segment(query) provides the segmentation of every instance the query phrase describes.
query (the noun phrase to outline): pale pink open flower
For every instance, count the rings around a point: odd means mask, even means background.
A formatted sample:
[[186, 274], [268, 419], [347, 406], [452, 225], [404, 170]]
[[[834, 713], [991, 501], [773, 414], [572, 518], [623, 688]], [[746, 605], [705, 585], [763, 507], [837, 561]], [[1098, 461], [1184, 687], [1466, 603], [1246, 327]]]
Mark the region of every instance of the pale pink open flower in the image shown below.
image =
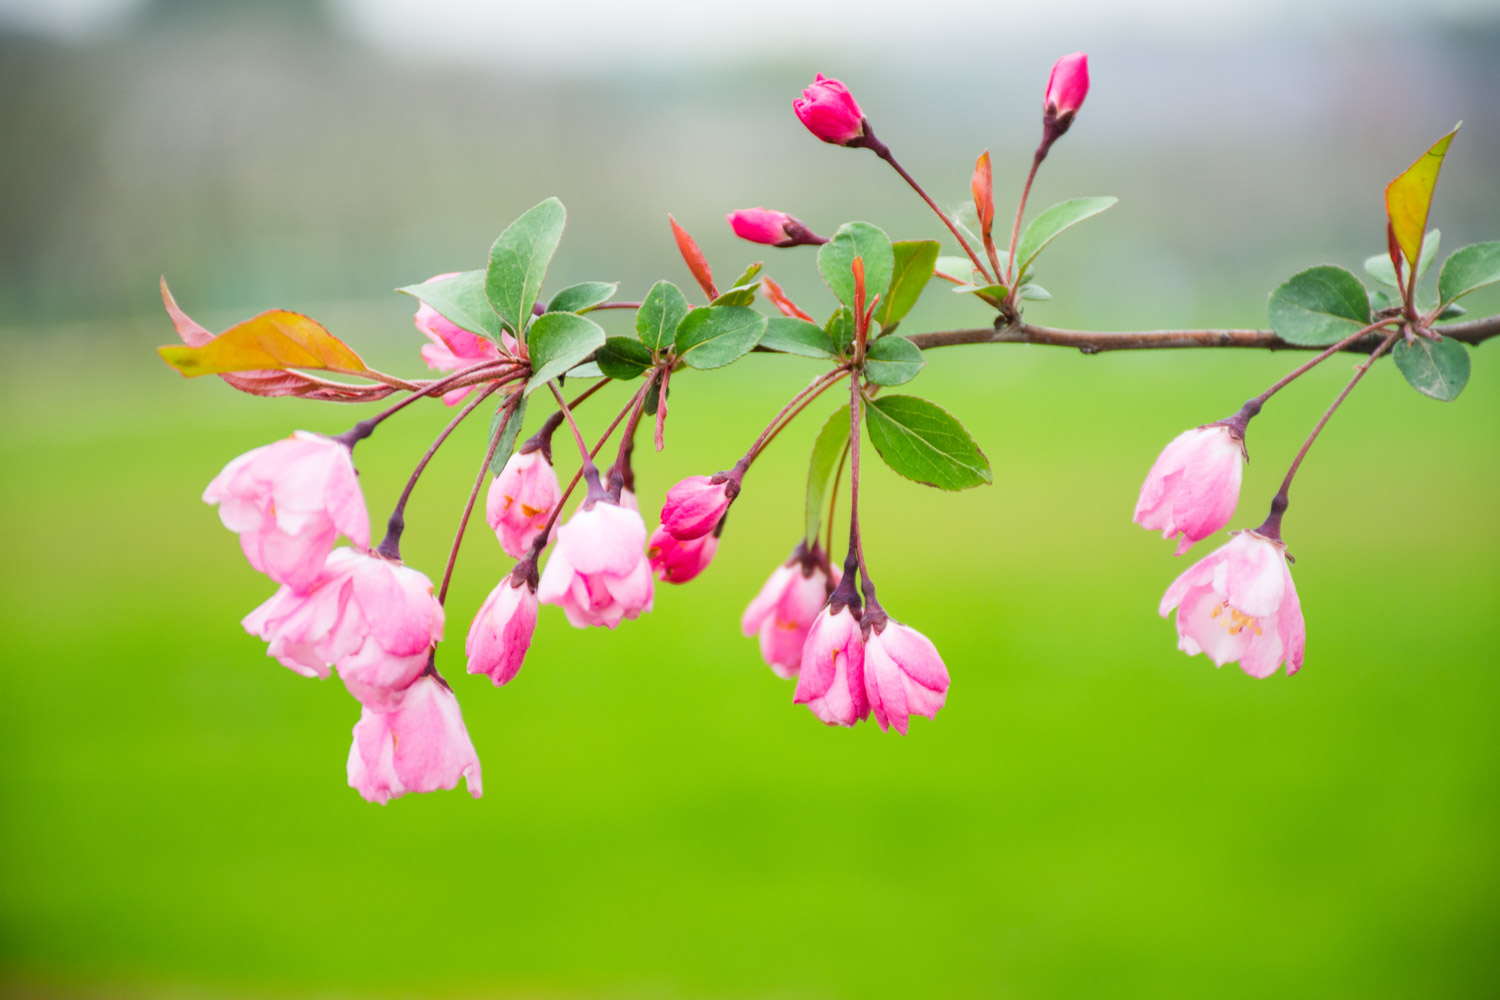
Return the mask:
[[1223, 529], [1236, 510], [1243, 474], [1244, 450], [1242, 435], [1223, 425], [1210, 425], [1185, 431], [1167, 445], [1153, 465], [1141, 489], [1134, 513], [1134, 521], [1149, 530], [1160, 530], [1164, 539], [1179, 538], [1176, 554], [1182, 555], [1196, 542]]
[[740, 479], [732, 473], [720, 473], [713, 476], [692, 476], [679, 482], [669, 489], [665, 497], [661, 514], [661, 527], [679, 540], [691, 540], [704, 536], [715, 529], [740, 491]]
[[342, 547], [329, 555], [324, 571], [312, 588], [302, 594], [285, 585], [242, 621], [247, 631], [269, 642], [268, 654], [303, 676], [327, 677], [334, 666], [350, 692], [364, 704], [389, 706], [425, 668], [431, 651], [443, 634], [444, 614], [427, 577], [419, 571], [372, 553]]
[[1270, 677], [1284, 662], [1289, 676], [1302, 666], [1305, 644], [1305, 627], [1300, 604], [1288, 565], [1284, 544], [1253, 531], [1243, 531], [1183, 573], [1168, 587], [1158, 611], [1165, 618], [1175, 607], [1180, 649], [1191, 656], [1203, 652], [1217, 665], [1238, 661], [1245, 673], [1258, 678]]
[[835, 613], [831, 605], [822, 610], [814, 620], [804, 645], [794, 703], [805, 704], [823, 723], [848, 727], [868, 716], [870, 709], [865, 689], [864, 670], [864, 648], [859, 619], [853, 607], [841, 605]]
[[864, 135], [863, 114], [857, 102], [844, 84], [838, 80], [816, 74], [814, 83], [803, 91], [803, 96], [793, 100], [794, 110], [798, 118], [810, 132], [823, 141], [840, 145], [846, 145]]
[[568, 621], [576, 627], [602, 626], [614, 629], [624, 618], [632, 619], [651, 609], [654, 589], [651, 571], [645, 552], [647, 537], [645, 525], [640, 513], [603, 497], [583, 506], [559, 529], [556, 545], [542, 573], [537, 594], [540, 603], [562, 606]]
[[719, 544], [718, 532], [711, 532], [698, 538], [684, 541], [675, 537], [663, 527], [658, 527], [652, 534], [648, 542], [647, 555], [652, 570], [660, 581], [675, 584], [683, 584], [693, 579], [705, 569], [713, 559]]
[[1053, 66], [1044, 97], [1044, 112], [1060, 119], [1071, 119], [1081, 106], [1089, 90], [1089, 73], [1086, 53], [1078, 52], [1061, 57]]
[[[501, 356], [499, 348], [490, 340], [459, 327], [441, 315], [424, 301], [419, 300], [420, 304], [414, 318], [414, 325], [431, 341], [421, 348], [421, 356], [431, 369], [442, 372], [454, 371], [480, 361], [499, 360]], [[478, 386], [468, 386], [447, 391], [443, 395], [444, 402], [452, 407]], [[428, 282], [435, 282], [455, 276], [457, 271], [434, 276]], [[514, 339], [507, 346], [515, 353]]]
[[317, 580], [340, 533], [358, 546], [369, 545], [368, 516], [348, 445], [330, 437], [299, 430], [293, 436], [253, 450], [234, 459], [205, 487], [203, 501], [217, 505], [224, 525], [239, 534], [242, 550], [253, 568], [296, 590], [305, 590]]
[[527, 452], [512, 454], [500, 474], [492, 480], [486, 500], [486, 518], [506, 553], [517, 559], [524, 558], [544, 529], [561, 497], [561, 489], [555, 469], [541, 448]]
[[474, 799], [482, 796], [481, 766], [464, 724], [457, 699], [447, 685], [429, 673], [412, 683], [392, 710], [364, 707], [355, 728], [347, 767], [348, 783], [368, 801], [383, 804], [408, 792], [423, 792], [455, 788], [462, 777]]
[[505, 576], [486, 599], [473, 621], [466, 640], [467, 673], [487, 675], [496, 686], [504, 685], [516, 676], [528, 651], [537, 622], [538, 606], [534, 577], [517, 581], [514, 572]]
[[864, 685], [871, 711], [882, 730], [893, 727], [901, 734], [907, 733], [910, 715], [921, 715], [932, 719], [944, 704], [949, 686], [948, 672], [933, 643], [918, 631], [898, 622], [887, 620], [883, 628], [875, 626], [864, 642]]
[[804, 549], [799, 548], [789, 561], [775, 569], [742, 615], [741, 627], [745, 636], [758, 636], [761, 656], [776, 675], [785, 679], [797, 676], [802, 662], [803, 649], [814, 620], [827, 602], [837, 577], [831, 578], [816, 558], [804, 558]]

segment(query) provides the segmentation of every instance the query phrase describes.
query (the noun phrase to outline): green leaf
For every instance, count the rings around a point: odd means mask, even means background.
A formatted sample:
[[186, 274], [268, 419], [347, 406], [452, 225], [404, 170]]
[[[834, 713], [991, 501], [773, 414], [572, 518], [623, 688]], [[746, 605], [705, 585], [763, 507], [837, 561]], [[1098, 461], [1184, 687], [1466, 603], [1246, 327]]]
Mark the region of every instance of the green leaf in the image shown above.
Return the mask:
[[1421, 393], [1442, 401], [1451, 401], [1457, 397], [1467, 383], [1470, 373], [1470, 357], [1464, 344], [1450, 338], [1439, 340], [1419, 337], [1410, 346], [1403, 340], [1398, 342], [1393, 352], [1395, 364], [1411, 385]]
[[733, 287], [727, 291], [722, 293], [709, 304], [716, 306], [726, 305], [737, 306], [748, 306], [753, 305], [760, 282], [756, 281], [751, 284]]
[[763, 262], [757, 262], [750, 265], [734, 282], [730, 287], [733, 288], [746, 286], [756, 279], [763, 268]]
[[604, 374], [595, 361], [589, 361], [571, 368], [565, 373], [565, 378], [582, 379], [604, 378]]
[[1439, 312], [1435, 319], [1440, 320], [1445, 320], [1457, 318], [1467, 314], [1467, 310], [1463, 307], [1453, 303], [1449, 303]]
[[485, 284], [486, 295], [493, 308], [515, 330], [524, 332], [530, 319], [548, 268], [562, 236], [566, 217], [565, 206], [555, 197], [539, 203], [516, 220], [497, 239], [491, 249]]
[[940, 256], [937, 260], [935, 266], [935, 272], [940, 272], [954, 278], [960, 279], [964, 284], [973, 284], [978, 274], [969, 258], [958, 256]]
[[464, 330], [498, 342], [505, 325], [486, 297], [485, 290], [486, 271], [474, 270], [399, 288], [398, 292], [410, 295], [429, 306], [450, 322]]
[[1364, 287], [1354, 275], [1345, 269], [1330, 265], [1322, 265], [1300, 272], [1274, 290], [1270, 297], [1268, 310], [1271, 327], [1280, 337], [1291, 343], [1307, 346], [1329, 345], [1349, 336], [1370, 322], [1370, 306]]
[[855, 304], [855, 283], [851, 268], [855, 256], [863, 259], [867, 302], [877, 294], [885, 295], [890, 285], [894, 271], [894, 253], [890, 239], [880, 228], [867, 223], [855, 222], [842, 225], [830, 241], [820, 247], [817, 256], [818, 268], [825, 282], [841, 303], [852, 308]]
[[866, 352], [865, 377], [869, 382], [884, 386], [896, 386], [910, 381], [918, 375], [925, 363], [923, 352], [905, 336], [889, 335], [870, 343]]
[[841, 355], [847, 354], [853, 343], [856, 334], [856, 330], [852, 312], [846, 308], [840, 308], [827, 321], [824, 329], [834, 347], [836, 354]]
[[930, 240], [914, 240], [893, 242], [893, 274], [887, 296], [876, 309], [875, 320], [883, 327], [891, 326], [904, 318], [918, 300], [927, 283], [933, 276], [940, 248], [939, 242]]
[[1440, 274], [1438, 287], [1440, 301], [1446, 304], [1480, 287], [1500, 281], [1500, 242], [1489, 242], [1460, 248], [1445, 261]]
[[[490, 469], [495, 476], [500, 474], [514, 449], [518, 435], [523, 423], [527, 404], [527, 399], [520, 399], [500, 435], [498, 444], [491, 458]], [[507, 402], [502, 402], [492, 419], [489, 436], [493, 438], [499, 428], [499, 423], [507, 408]]]
[[1119, 201], [1114, 197], [1090, 197], [1069, 200], [1050, 207], [1035, 218], [1021, 235], [1017, 248], [1017, 259], [1019, 263], [1018, 278], [1028, 270], [1032, 262], [1042, 249], [1065, 230], [1108, 209]]
[[[1365, 270], [1374, 280], [1391, 287], [1398, 287], [1396, 274], [1388, 252], [1368, 257], [1364, 263]], [[1434, 229], [1427, 233], [1423, 243], [1418, 265], [1417, 276], [1419, 280], [1426, 273], [1436, 256], [1440, 241], [1440, 230]]]
[[980, 286], [970, 284], [954, 286], [952, 292], [958, 294], [971, 294], [998, 308], [1003, 302], [1009, 290], [1002, 284], [995, 284]]
[[711, 369], [728, 365], [753, 349], [759, 342], [767, 327], [767, 317], [750, 308], [737, 306], [709, 306], [693, 309], [678, 326], [675, 337], [675, 351], [688, 366], [699, 369]]
[[624, 381], [637, 378], [653, 365], [653, 353], [636, 339], [624, 337], [609, 337], [596, 353], [595, 360], [603, 374], [610, 378]]
[[650, 289], [637, 312], [635, 324], [638, 335], [645, 346], [653, 351], [671, 347], [679, 324], [689, 311], [690, 306], [683, 292], [671, 281], [661, 280]]
[[1398, 244], [1409, 263], [1417, 261], [1430, 210], [1431, 202], [1439, 171], [1450, 143], [1460, 125], [1437, 141], [1405, 171], [1388, 185], [1385, 192], [1387, 213]]
[[866, 426], [871, 440], [882, 457], [893, 470], [905, 478], [946, 490], [959, 490], [992, 482], [992, 476], [988, 460], [961, 424], [945, 410], [930, 401], [915, 396], [891, 395], [870, 400], [866, 408]]
[[529, 332], [529, 350], [533, 374], [526, 387], [527, 394], [583, 362], [589, 355], [604, 345], [606, 338], [604, 330], [591, 320], [570, 312], [545, 313], [535, 320]]
[[1019, 287], [1018, 294], [1019, 298], [1026, 300], [1037, 301], [1044, 301], [1049, 300], [1053, 297], [1046, 289], [1039, 285], [1032, 283], [1027, 283]]
[[568, 286], [557, 293], [548, 304], [547, 311], [564, 311], [582, 313], [606, 302], [618, 291], [619, 282], [612, 283], [592, 281]]
[[845, 405], [832, 414], [818, 434], [811, 453], [807, 483], [805, 517], [805, 535], [809, 546], [817, 540], [821, 523], [822, 511], [834, 470], [849, 441], [850, 427], [849, 407]]
[[792, 317], [770, 317], [765, 334], [761, 338], [759, 346], [791, 354], [822, 359], [832, 359], [836, 353], [832, 340], [826, 332], [812, 323]]
[[[642, 411], [649, 416], [655, 416], [659, 410], [662, 373], [657, 369], [648, 385]], [[666, 395], [670, 396], [670, 384]]]

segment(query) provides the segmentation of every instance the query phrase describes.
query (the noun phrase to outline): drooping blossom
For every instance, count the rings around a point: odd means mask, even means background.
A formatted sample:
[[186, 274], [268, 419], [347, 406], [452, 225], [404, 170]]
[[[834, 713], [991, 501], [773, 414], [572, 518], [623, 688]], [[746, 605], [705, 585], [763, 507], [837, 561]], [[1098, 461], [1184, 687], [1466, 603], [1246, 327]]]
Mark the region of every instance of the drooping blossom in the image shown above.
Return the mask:
[[901, 735], [908, 731], [909, 716], [914, 714], [934, 718], [938, 710], [944, 705], [949, 684], [948, 672], [933, 643], [919, 632], [901, 623], [887, 619], [883, 623], [872, 626], [864, 642], [864, 684], [871, 711], [882, 730], [894, 727]]
[[537, 595], [539, 602], [561, 606], [574, 627], [602, 626], [614, 628], [624, 619], [633, 618], [651, 609], [654, 590], [652, 576], [645, 552], [646, 528], [640, 513], [605, 497], [588, 500], [559, 530], [557, 541], [540, 579]]
[[847, 145], [864, 136], [863, 113], [844, 83], [817, 73], [814, 83], [803, 91], [803, 96], [793, 100], [794, 110], [798, 118], [810, 132], [823, 141], [840, 145]]
[[1238, 661], [1245, 673], [1258, 678], [1269, 677], [1285, 662], [1288, 675], [1294, 674], [1302, 666], [1305, 644], [1304, 620], [1283, 543], [1254, 531], [1243, 531], [1183, 573], [1168, 587], [1158, 610], [1164, 618], [1176, 608], [1179, 648], [1190, 656], [1203, 652], [1217, 665]]
[[305, 676], [327, 677], [334, 666], [350, 692], [366, 705], [390, 705], [424, 669], [433, 646], [443, 637], [444, 614], [429, 579], [422, 572], [376, 554], [342, 547], [329, 556], [323, 573], [309, 590], [302, 594], [285, 585], [242, 621], [247, 631], [269, 642], [268, 654], [285, 666]]
[[1196, 542], [1223, 529], [1236, 509], [1243, 476], [1244, 442], [1242, 434], [1229, 426], [1214, 424], [1185, 431], [1167, 445], [1153, 465], [1141, 489], [1134, 513], [1134, 521], [1149, 530], [1160, 530], [1164, 539], [1178, 538], [1177, 555], [1183, 554]]
[[486, 518], [506, 553], [518, 560], [526, 556], [537, 538], [546, 527], [554, 509], [561, 499], [561, 490], [557, 474], [543, 448], [539, 447], [533, 450], [513, 453], [500, 474], [492, 480], [486, 500]]
[[[440, 314], [425, 302], [421, 300], [413, 324], [431, 341], [421, 348], [421, 356], [431, 369], [442, 372], [452, 371], [483, 361], [501, 359], [501, 352], [493, 341], [459, 327]], [[465, 386], [443, 393], [443, 401], [450, 406], [455, 405], [478, 386]], [[435, 276], [428, 281], [435, 282], [455, 276], [456, 271]], [[511, 338], [507, 346], [515, 354], [516, 342]]]
[[293, 436], [253, 450], [234, 459], [205, 487], [203, 501], [217, 505], [224, 525], [239, 534], [243, 552], [252, 567], [293, 590], [305, 590], [316, 582], [340, 533], [361, 548], [369, 543], [368, 516], [349, 447], [339, 440], [299, 430]]
[[758, 636], [761, 656], [776, 675], [785, 679], [797, 676], [801, 665], [804, 646], [814, 620], [825, 605], [837, 579], [837, 569], [831, 579], [820, 549], [809, 553], [804, 543], [789, 560], [774, 571], [744, 612], [741, 623], [743, 633], [748, 637]]
[[712, 531], [695, 539], [685, 541], [675, 537], [663, 527], [659, 526], [651, 535], [647, 547], [647, 555], [651, 568], [659, 580], [669, 583], [682, 584], [692, 580], [708, 566], [716, 553], [719, 543], [719, 530]]
[[709, 533], [717, 526], [740, 491], [740, 474], [737, 470], [729, 473], [719, 473], [712, 476], [692, 476], [679, 482], [669, 489], [664, 500], [661, 516], [661, 527], [680, 540], [693, 540]]
[[483, 604], [472, 623], [466, 640], [467, 672], [487, 675], [497, 687], [513, 679], [521, 667], [531, 642], [538, 616], [537, 584], [535, 563], [525, 560], [516, 570], [502, 578]]
[[823, 722], [830, 725], [851, 726], [868, 716], [870, 709], [865, 689], [864, 668], [864, 648], [857, 606], [841, 603], [837, 590], [829, 604], [815, 618], [810, 628], [803, 650], [794, 702], [806, 705]]
[[455, 788], [462, 777], [474, 799], [483, 795], [480, 763], [464, 724], [457, 700], [448, 686], [430, 673], [419, 678], [406, 689], [398, 703], [387, 711], [366, 705], [353, 730], [353, 739], [347, 765], [348, 783], [368, 801], [383, 804], [406, 793]]
[[1071, 120], [1083, 103], [1089, 88], [1087, 53], [1077, 52], [1062, 57], [1055, 63], [1051, 71], [1044, 98], [1044, 113], [1061, 121]]
[[754, 243], [782, 247], [790, 247], [800, 245], [821, 245], [826, 239], [811, 232], [801, 221], [786, 213], [762, 208], [736, 210], [726, 216], [736, 236]]

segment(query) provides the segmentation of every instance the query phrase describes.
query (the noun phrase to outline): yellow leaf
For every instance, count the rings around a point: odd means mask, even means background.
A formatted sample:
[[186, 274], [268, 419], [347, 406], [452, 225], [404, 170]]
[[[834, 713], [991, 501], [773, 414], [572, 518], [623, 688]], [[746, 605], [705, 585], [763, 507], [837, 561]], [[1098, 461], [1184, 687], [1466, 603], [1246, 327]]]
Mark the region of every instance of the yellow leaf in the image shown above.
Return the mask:
[[187, 376], [270, 369], [312, 369], [360, 372], [368, 370], [357, 354], [310, 317], [284, 310], [270, 310], [238, 324], [199, 346], [170, 345], [158, 349], [165, 361]]
[[1407, 169], [1387, 186], [1385, 194], [1387, 213], [1398, 243], [1408, 262], [1414, 266], [1419, 257], [1437, 177], [1450, 142], [1462, 123], [1460, 122]]

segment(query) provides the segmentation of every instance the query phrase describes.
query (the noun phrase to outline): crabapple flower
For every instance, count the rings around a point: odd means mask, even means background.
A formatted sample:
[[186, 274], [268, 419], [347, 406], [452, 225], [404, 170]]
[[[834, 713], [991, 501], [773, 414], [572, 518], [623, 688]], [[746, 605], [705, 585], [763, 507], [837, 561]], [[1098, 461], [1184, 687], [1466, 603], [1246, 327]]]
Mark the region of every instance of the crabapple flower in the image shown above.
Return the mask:
[[1146, 529], [1161, 531], [1163, 539], [1178, 538], [1177, 555], [1182, 555], [1196, 542], [1223, 529], [1236, 510], [1243, 474], [1244, 448], [1243, 435], [1227, 425], [1217, 424], [1186, 430], [1166, 446], [1153, 465], [1141, 489], [1132, 519]]
[[383, 804], [406, 793], [455, 788], [462, 777], [474, 799], [482, 795], [481, 766], [463, 721], [457, 699], [447, 685], [431, 674], [412, 682], [394, 708], [387, 710], [365, 706], [353, 730], [353, 738], [347, 767], [348, 783], [368, 801]]
[[654, 591], [652, 576], [645, 552], [646, 528], [640, 513], [605, 497], [588, 501], [559, 529], [556, 545], [541, 575], [537, 596], [541, 603], [561, 606], [569, 622], [576, 627], [603, 626], [614, 629], [621, 621], [651, 610]]
[[837, 593], [813, 621], [804, 644], [794, 703], [805, 704], [823, 723], [848, 727], [868, 716], [870, 709], [865, 689], [864, 670], [864, 646], [858, 613], [854, 605], [840, 603]]
[[825, 238], [813, 234], [801, 221], [786, 213], [762, 208], [736, 210], [726, 216], [736, 236], [750, 242], [780, 247], [789, 247], [806, 244], [821, 244], [827, 242]]
[[303, 676], [328, 677], [330, 666], [336, 667], [348, 690], [365, 705], [389, 705], [399, 698], [400, 692], [423, 672], [431, 650], [443, 635], [444, 614], [428, 578], [419, 571], [373, 553], [342, 547], [331, 554], [316, 584], [303, 594], [285, 585], [241, 622], [247, 631], [269, 642], [268, 655]]
[[713, 559], [719, 544], [719, 533], [717, 529], [698, 538], [684, 541], [675, 537], [663, 527], [659, 526], [652, 534], [648, 542], [647, 555], [651, 568], [660, 581], [676, 584], [683, 584], [693, 579], [705, 569]]
[[661, 527], [677, 539], [686, 541], [700, 538], [715, 529], [740, 491], [740, 475], [737, 471], [728, 473], [719, 473], [713, 476], [693, 476], [679, 482], [669, 489], [665, 498], [661, 515]]
[[944, 704], [949, 684], [948, 672], [933, 643], [918, 631], [888, 618], [883, 624], [874, 625], [864, 643], [864, 687], [872, 714], [882, 730], [893, 727], [903, 735], [908, 731], [909, 715], [921, 715], [932, 719]]
[[1061, 121], [1070, 121], [1082, 105], [1089, 88], [1089, 73], [1086, 53], [1078, 52], [1061, 57], [1052, 68], [1044, 98], [1044, 113]]
[[488, 675], [496, 686], [504, 685], [516, 676], [528, 651], [537, 621], [538, 607], [535, 564], [528, 560], [501, 580], [485, 601], [474, 619], [466, 639], [467, 673]]
[[761, 656], [776, 675], [785, 679], [797, 676], [802, 662], [803, 649], [813, 622], [825, 604], [837, 579], [831, 579], [816, 552], [810, 557], [803, 544], [788, 561], [773, 572], [742, 615], [741, 628], [746, 637], [758, 636]]
[[524, 558], [537, 538], [546, 527], [553, 511], [561, 498], [561, 489], [557, 475], [543, 448], [512, 454], [500, 474], [492, 480], [486, 499], [486, 518], [506, 553], [517, 559]]
[[224, 525], [239, 534], [242, 549], [252, 568], [297, 591], [307, 590], [318, 579], [340, 533], [362, 548], [370, 542], [368, 516], [349, 448], [343, 441], [299, 430], [293, 436], [253, 450], [234, 459], [205, 487], [203, 501], [217, 505]]
[[803, 91], [803, 96], [793, 100], [794, 111], [806, 128], [822, 141], [840, 145], [848, 145], [864, 136], [863, 114], [857, 102], [844, 84], [836, 79], [828, 78], [819, 73], [815, 77], [814, 83]]
[[[420, 304], [414, 318], [415, 325], [431, 342], [421, 348], [421, 356], [431, 369], [442, 372], [452, 371], [481, 361], [501, 359], [501, 351], [492, 341], [459, 327], [441, 315], [423, 300]], [[442, 397], [446, 405], [455, 405], [477, 387], [467, 386], [446, 391]], [[429, 282], [438, 281], [455, 276], [456, 271], [434, 276]], [[507, 346], [514, 352], [514, 339]]]
[[1180, 649], [1191, 656], [1203, 652], [1218, 666], [1237, 661], [1246, 673], [1257, 678], [1269, 677], [1285, 662], [1288, 676], [1297, 672], [1302, 665], [1305, 645], [1305, 624], [1282, 541], [1252, 531], [1243, 531], [1179, 576], [1166, 590], [1158, 611], [1165, 618], [1175, 607]]

